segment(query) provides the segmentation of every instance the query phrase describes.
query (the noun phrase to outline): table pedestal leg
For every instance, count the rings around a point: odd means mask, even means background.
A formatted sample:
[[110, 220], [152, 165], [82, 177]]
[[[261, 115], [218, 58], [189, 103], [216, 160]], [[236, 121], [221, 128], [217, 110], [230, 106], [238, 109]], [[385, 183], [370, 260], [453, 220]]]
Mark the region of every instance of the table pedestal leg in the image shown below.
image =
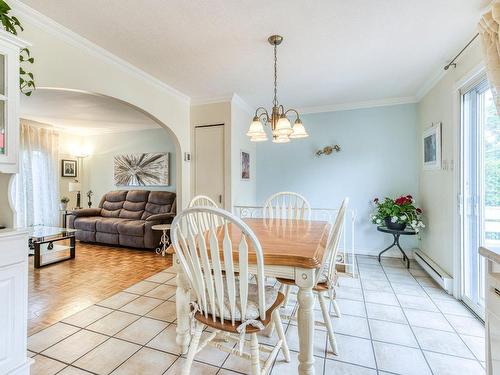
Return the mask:
[[176, 342], [182, 355], [187, 353], [190, 340], [190, 333], [189, 304], [190, 300], [189, 283], [181, 267], [177, 258], [174, 253], [173, 261], [177, 271], [176, 284], [177, 282], [176, 298], [176, 311], [177, 315]]
[[314, 270], [308, 269], [296, 271], [296, 283], [299, 287], [298, 296], [298, 320], [299, 342], [300, 351], [298, 356], [299, 362], [298, 373], [301, 375], [315, 375], [313, 348], [314, 350], [314, 297], [312, 289], [314, 282]]
[[392, 248], [396, 246], [402, 254], [403, 256], [403, 261], [405, 261], [408, 269], [410, 265], [410, 261], [403, 249], [401, 247], [399, 241], [400, 235], [398, 234], [393, 234], [394, 240], [392, 244], [388, 247], [380, 252], [378, 256], [378, 260], [380, 263], [381, 259], [381, 255]]

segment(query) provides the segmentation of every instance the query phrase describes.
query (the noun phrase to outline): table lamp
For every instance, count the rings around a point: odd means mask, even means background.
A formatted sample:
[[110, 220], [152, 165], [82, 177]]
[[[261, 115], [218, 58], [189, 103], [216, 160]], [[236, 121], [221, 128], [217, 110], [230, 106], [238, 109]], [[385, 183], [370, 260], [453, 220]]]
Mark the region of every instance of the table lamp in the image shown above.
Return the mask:
[[77, 192], [77, 201], [75, 209], [81, 209], [80, 202], [81, 204], [81, 197], [80, 195], [81, 185], [82, 184], [77, 181], [73, 182], [70, 182], [69, 185], [69, 192]]

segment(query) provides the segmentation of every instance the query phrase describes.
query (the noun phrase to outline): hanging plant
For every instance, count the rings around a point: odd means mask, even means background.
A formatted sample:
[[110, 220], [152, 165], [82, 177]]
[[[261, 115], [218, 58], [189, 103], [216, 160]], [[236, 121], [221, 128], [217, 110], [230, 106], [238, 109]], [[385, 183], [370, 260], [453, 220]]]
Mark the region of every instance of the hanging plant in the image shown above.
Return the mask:
[[[19, 58], [20, 62], [20, 79], [19, 84], [20, 90], [25, 96], [30, 96], [35, 88], [34, 77], [33, 73], [32, 73], [25, 68], [34, 62], [34, 58], [31, 56], [28, 48], [21, 49]], [[4, 0], [0, 0], [0, 19], [3, 26], [6, 31], [15, 35], [20, 31], [24, 30], [18, 18], [14, 16], [8, 15], [11, 9], [9, 5]]]

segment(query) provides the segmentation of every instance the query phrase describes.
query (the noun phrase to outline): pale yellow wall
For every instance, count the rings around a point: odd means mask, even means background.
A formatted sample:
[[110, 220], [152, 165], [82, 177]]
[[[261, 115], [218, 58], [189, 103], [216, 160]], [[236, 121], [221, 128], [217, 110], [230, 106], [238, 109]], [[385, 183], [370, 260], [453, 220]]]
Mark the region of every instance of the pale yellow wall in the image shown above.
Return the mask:
[[[192, 164], [195, 160], [194, 155], [195, 150], [194, 139], [195, 126], [224, 124], [225, 160], [224, 204], [224, 208], [230, 209], [232, 203], [231, 192], [231, 106], [231, 102], [229, 101], [198, 105], [193, 105], [190, 110], [191, 136], [192, 141], [191, 145], [191, 149], [193, 153]], [[191, 189], [194, 195], [194, 165], [191, 171], [192, 171], [192, 184]]]
[[[456, 68], [450, 68], [443, 78], [424, 96], [418, 105], [418, 118], [417, 139], [419, 143], [418, 153], [419, 171], [419, 195], [424, 213], [424, 217], [427, 227], [422, 233], [421, 249], [449, 274], [453, 276], [454, 250], [454, 217], [456, 216], [457, 198], [454, 191], [454, 185], [456, 181], [456, 168], [458, 168], [458, 159], [456, 161], [459, 120], [459, 106], [457, 102], [457, 85], [468, 73], [479, 65], [482, 59], [479, 43], [474, 43], [459, 60]], [[422, 170], [422, 149], [421, 145], [423, 131], [433, 123], [442, 122], [442, 152], [443, 168], [439, 170], [426, 171]]]

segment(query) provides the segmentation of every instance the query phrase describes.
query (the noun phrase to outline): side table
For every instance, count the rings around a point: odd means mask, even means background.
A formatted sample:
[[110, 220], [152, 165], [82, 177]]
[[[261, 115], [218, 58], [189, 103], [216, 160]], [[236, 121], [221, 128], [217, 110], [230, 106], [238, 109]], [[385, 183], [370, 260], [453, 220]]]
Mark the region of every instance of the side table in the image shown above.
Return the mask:
[[156, 249], [156, 253], [165, 256], [168, 246], [170, 243], [170, 239], [167, 233], [167, 231], [171, 229], [171, 224], [159, 224], [157, 225], [153, 225], [151, 228], [154, 230], [159, 230], [163, 231], [160, 241], [159, 247], [157, 248]]
[[394, 239], [393, 243], [388, 247], [379, 253], [378, 257], [378, 261], [381, 262], [381, 256], [383, 253], [396, 246], [400, 251], [403, 255], [403, 259], [406, 263], [408, 269], [410, 266], [410, 261], [405, 252], [400, 246], [399, 239], [401, 235], [416, 235], [416, 232], [412, 230], [396, 230], [390, 229], [384, 226], [377, 226], [377, 230], [381, 232], [388, 233], [393, 235]]

